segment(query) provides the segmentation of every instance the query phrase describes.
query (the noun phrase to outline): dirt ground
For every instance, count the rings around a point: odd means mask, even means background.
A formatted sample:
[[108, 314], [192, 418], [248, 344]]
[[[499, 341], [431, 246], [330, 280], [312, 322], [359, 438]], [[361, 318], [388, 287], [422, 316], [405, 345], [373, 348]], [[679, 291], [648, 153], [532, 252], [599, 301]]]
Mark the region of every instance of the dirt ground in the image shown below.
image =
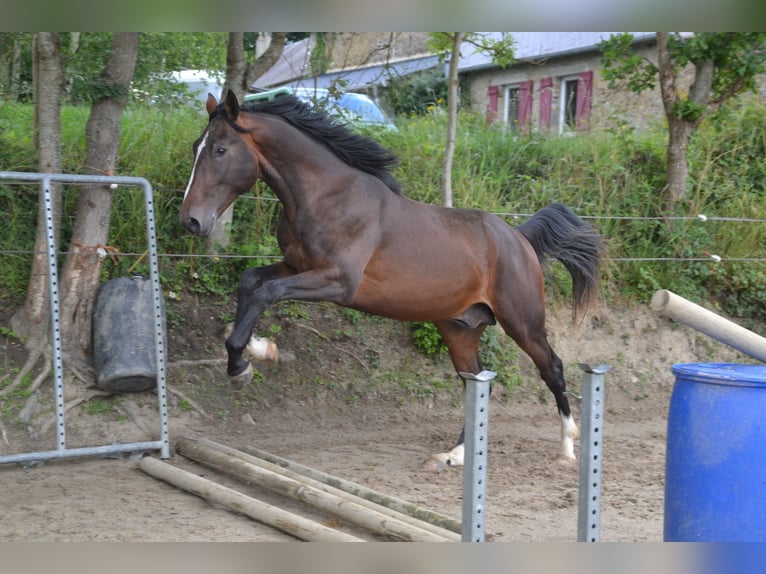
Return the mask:
[[[217, 310], [187, 301], [170, 306], [169, 399], [171, 445], [180, 437], [205, 437], [235, 448], [251, 445], [417, 504], [460, 520], [463, 472], [453, 468], [436, 474], [422, 467], [431, 455], [451, 448], [463, 421], [462, 393], [446, 358], [434, 363], [401, 343], [407, 328], [395, 323], [351, 316], [321, 305], [309, 314], [292, 306], [272, 315], [270, 331], [281, 347], [283, 363], [263, 369], [257, 383], [241, 392], [230, 389], [221, 363], [197, 361], [222, 359], [222, 324]], [[666, 419], [673, 382], [670, 365], [682, 362], [749, 361], [706, 337], [655, 316], [645, 307], [618, 309], [604, 307], [577, 328], [570, 326], [568, 309], [552, 310], [549, 319], [550, 342], [563, 358], [571, 388], [580, 389], [581, 373], [576, 363], [607, 364], [601, 521], [602, 541], [662, 541]], [[0, 467], [0, 541], [290, 541], [293, 537], [174, 488], [139, 471], [135, 457], [93, 458]], [[578, 468], [557, 463], [559, 425], [553, 401], [525, 356], [518, 358], [524, 382], [512, 391], [495, 388], [490, 410], [488, 487], [486, 533], [494, 541], [574, 541], [577, 533]], [[147, 392], [82, 403], [67, 413], [67, 447], [157, 439], [159, 426], [155, 394]], [[47, 401], [41, 397], [23, 424], [6, 403], [0, 454], [54, 449]], [[339, 522], [256, 487], [218, 475], [176, 454], [170, 462], [287, 509], [337, 526]], [[12, 375], [20, 359], [20, 343], [6, 336], [0, 349], [0, 377]], [[456, 383], [440, 387], [431, 381], [447, 378]]]

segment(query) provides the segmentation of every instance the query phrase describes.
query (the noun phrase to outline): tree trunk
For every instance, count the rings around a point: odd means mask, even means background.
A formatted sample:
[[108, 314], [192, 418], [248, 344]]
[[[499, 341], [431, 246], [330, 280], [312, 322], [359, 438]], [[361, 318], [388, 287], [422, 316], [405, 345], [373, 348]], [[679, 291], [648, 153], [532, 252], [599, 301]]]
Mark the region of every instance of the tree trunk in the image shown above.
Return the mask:
[[[60, 111], [64, 76], [61, 65], [59, 33], [36, 33], [34, 40], [34, 71], [35, 131], [36, 146], [39, 151], [38, 170], [44, 173], [56, 173], [61, 171], [61, 122]], [[47, 239], [47, 222], [41, 193], [38, 209], [37, 231], [30, 279], [28, 285], [25, 306], [16, 313], [12, 320], [13, 330], [25, 338], [28, 350], [35, 351], [42, 349], [48, 340], [48, 322], [50, 301], [48, 283]], [[59, 227], [61, 208], [61, 185], [52, 183], [51, 189], [53, 201], [55, 245], [58, 245]]]
[[688, 169], [687, 149], [689, 140], [710, 105], [714, 73], [714, 63], [712, 59], [693, 61], [695, 76], [686, 96], [689, 103], [697, 104], [697, 112], [687, 109], [685, 113], [679, 114], [678, 105], [683, 103], [680, 99], [675, 69], [668, 47], [669, 34], [665, 32], [657, 32], [658, 63], [660, 86], [664, 110], [668, 124], [669, 138], [667, 152], [666, 183], [663, 199], [666, 213], [672, 214], [677, 203], [685, 197], [689, 170]]
[[687, 147], [692, 128], [688, 122], [674, 118], [668, 118], [669, 128], [669, 140], [667, 151], [666, 184], [664, 191], [664, 205], [667, 213], [672, 214], [678, 201], [682, 200], [685, 196], [688, 176]]
[[243, 96], [242, 87], [245, 75], [246, 63], [244, 57], [243, 36], [243, 32], [228, 32], [227, 47], [226, 74], [222, 97], [225, 97], [226, 91], [231, 89], [236, 95], [240, 102]]
[[255, 61], [247, 66], [242, 88], [244, 93], [248, 92], [257, 79], [265, 73], [276, 63], [283, 53], [286, 42], [286, 33], [281, 32], [270, 33], [271, 38], [269, 43], [262, 52], [257, 52]]
[[[78, 199], [77, 215], [68, 256], [64, 268], [62, 283], [61, 312], [61, 326], [66, 350], [78, 358], [89, 359], [91, 335], [91, 314], [94, 297], [99, 281], [102, 261], [97, 254], [98, 247], [107, 243], [109, 231], [112, 202], [110, 186], [90, 185], [82, 187]], [[129, 88], [135, 66], [139, 40], [139, 33], [114, 33], [110, 52], [105, 67], [100, 76], [100, 82], [111, 89], [111, 93], [93, 103], [86, 127], [87, 152], [85, 173], [99, 175], [114, 175], [120, 139], [120, 127], [121, 115], [128, 100]]]
[[448, 74], [448, 117], [447, 138], [442, 176], [443, 198], [444, 205], [447, 207], [452, 207], [452, 169], [455, 147], [457, 122], [458, 100], [459, 96], [458, 91], [458, 67], [460, 55], [460, 46], [462, 41], [463, 33], [455, 31], [453, 39], [453, 45]]
[[11, 73], [9, 79], [9, 93], [13, 100], [17, 100], [21, 94], [21, 82], [22, 60], [22, 34], [18, 33], [14, 35], [12, 60], [11, 63]]

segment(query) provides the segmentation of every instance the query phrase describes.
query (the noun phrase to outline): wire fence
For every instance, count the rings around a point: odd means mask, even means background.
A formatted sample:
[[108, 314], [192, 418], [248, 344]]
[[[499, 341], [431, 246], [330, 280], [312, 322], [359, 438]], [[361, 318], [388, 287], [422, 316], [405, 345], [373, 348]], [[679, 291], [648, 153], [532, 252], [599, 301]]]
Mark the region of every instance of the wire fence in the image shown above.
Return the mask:
[[[709, 215], [700, 213], [692, 216], [640, 216], [592, 215], [578, 214], [583, 220], [600, 221], [622, 221], [697, 222], [701, 223], [716, 222], [755, 224], [766, 224], [766, 218], [737, 217]], [[710, 253], [705, 253], [698, 256], [674, 257], [615, 257], [605, 256], [603, 261], [620, 262], [733, 262], [766, 263], [766, 255], [759, 257], [732, 257]], [[158, 253], [158, 258], [171, 259], [187, 259], [192, 258], [222, 260], [226, 259], [273, 260], [281, 260], [281, 255], [265, 254], [249, 254], [167, 253]], [[502, 211], [491, 211], [497, 216], [517, 222], [531, 217], [535, 213]], [[278, 198], [266, 195], [241, 195], [238, 201], [252, 201], [279, 202]], [[32, 256], [36, 254], [35, 250], [12, 249], [0, 249], [0, 255]], [[101, 253], [102, 256], [113, 255], [125, 257], [142, 257], [145, 253], [133, 252], [110, 252]], [[170, 193], [182, 196], [183, 190], [165, 187], [154, 188], [154, 193]], [[74, 252], [59, 250], [59, 255], [68, 255]]]

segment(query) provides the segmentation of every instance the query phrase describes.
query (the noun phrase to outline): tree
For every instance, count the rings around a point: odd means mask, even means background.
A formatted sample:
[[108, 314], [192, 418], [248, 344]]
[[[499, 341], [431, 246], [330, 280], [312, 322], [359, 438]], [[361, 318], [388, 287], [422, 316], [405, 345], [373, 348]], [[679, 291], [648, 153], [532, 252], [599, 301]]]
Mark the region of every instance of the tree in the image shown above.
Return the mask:
[[[86, 173], [108, 175], [115, 174], [120, 136], [120, 120], [135, 78], [143, 88], [157, 76], [174, 69], [192, 68], [221, 70], [225, 52], [221, 33], [180, 34], [94, 33], [41, 33], [30, 35], [1, 33], [0, 48], [12, 47], [15, 54], [33, 54], [34, 71], [18, 68], [18, 61], [26, 62], [26, 58], [13, 58], [13, 76], [33, 78], [35, 105], [35, 125], [40, 172], [61, 172], [60, 109], [62, 101], [91, 102], [91, 112], [85, 129], [87, 142]], [[97, 255], [98, 246], [106, 243], [109, 233], [112, 197], [109, 188], [102, 186], [83, 186], [78, 197], [77, 213], [67, 259], [60, 277], [61, 330], [64, 334], [64, 350], [68, 357], [89, 362], [92, 303], [100, 276], [101, 260]], [[13, 382], [2, 390], [0, 394], [8, 393], [19, 384], [49, 346], [49, 300], [46, 249], [47, 228], [41, 215], [36, 241], [36, 252], [24, 307], [15, 314], [12, 320], [13, 330], [23, 336], [29, 353], [27, 362]], [[54, 227], [58, 236], [60, 210], [60, 195], [54, 187]], [[3, 96], [16, 99], [28, 96], [8, 86], [14, 82], [7, 82]], [[44, 380], [51, 368], [47, 364], [33, 382], [32, 391]], [[142, 44], [142, 58], [138, 59], [139, 36]]]
[[497, 39], [490, 36], [476, 33], [446, 32], [438, 32], [430, 34], [429, 43], [430, 49], [435, 52], [449, 56], [448, 85], [448, 119], [447, 136], [442, 175], [442, 182], [443, 204], [448, 207], [452, 207], [452, 188], [451, 175], [456, 139], [459, 91], [458, 67], [461, 47], [464, 42], [471, 44], [480, 51], [491, 54], [494, 62], [503, 67], [510, 65], [514, 58], [513, 46], [514, 42], [510, 35]]
[[28, 64], [32, 57], [32, 45], [35, 34], [26, 32], [2, 32], [0, 36], [0, 89], [7, 99], [17, 100], [29, 96], [29, 86], [31, 86], [31, 68]]
[[[36, 146], [39, 151], [38, 168], [41, 173], [56, 173], [61, 171], [61, 126], [60, 111], [64, 80], [61, 57], [60, 34], [40, 32], [34, 35], [33, 49], [35, 116], [35, 134]], [[29, 352], [28, 359], [13, 382], [5, 388], [3, 392], [8, 392], [17, 386], [45, 352], [49, 340], [48, 323], [50, 301], [48, 283], [47, 239], [47, 227], [44, 202], [40, 200], [38, 210], [38, 220], [33, 262], [25, 305], [12, 318], [13, 329], [25, 338]], [[57, 216], [61, 211], [61, 188], [59, 184], [51, 184], [52, 210]], [[48, 373], [47, 367], [33, 383], [33, 387], [37, 386]], [[55, 217], [54, 234], [58, 238], [59, 226]]]
[[[612, 88], [619, 81], [625, 81], [629, 90], [637, 94], [654, 89], [658, 80], [668, 129], [666, 184], [662, 194], [666, 212], [673, 213], [677, 203], [685, 197], [688, 175], [687, 148], [690, 138], [701, 122], [738, 94], [756, 88], [755, 77], [766, 70], [766, 33], [696, 33], [689, 37], [663, 32], [657, 32], [657, 64], [634, 52], [632, 34], [626, 33], [613, 36], [599, 45], [602, 52], [603, 76]], [[683, 82], [685, 72], [689, 72], [689, 82]]]
[[232, 89], [240, 100], [249, 92], [251, 87], [257, 79], [272, 67], [283, 53], [287, 33], [258, 33], [253, 41], [250, 41], [252, 34], [239, 32], [230, 32], [228, 35], [226, 65], [226, 78], [223, 90]]
[[458, 69], [460, 50], [463, 36], [462, 32], [455, 32], [452, 39], [453, 45], [448, 71], [448, 116], [447, 137], [445, 149], [445, 155], [442, 174], [443, 202], [446, 207], [452, 207], [452, 169], [455, 147], [457, 124], [457, 116], [459, 92], [458, 87]]
[[[64, 267], [62, 281], [61, 312], [61, 331], [67, 334], [65, 348], [75, 357], [88, 360], [91, 342], [91, 310], [101, 271], [101, 259], [97, 252], [98, 247], [107, 243], [111, 215], [112, 193], [108, 185], [88, 185], [82, 187], [78, 195], [77, 214], [68, 255]], [[114, 175], [120, 139], [120, 124], [122, 113], [128, 101], [129, 89], [135, 66], [139, 42], [139, 33], [113, 33], [111, 47], [98, 81], [103, 95], [93, 102], [86, 127], [87, 152], [85, 165], [88, 173], [96, 175]]]

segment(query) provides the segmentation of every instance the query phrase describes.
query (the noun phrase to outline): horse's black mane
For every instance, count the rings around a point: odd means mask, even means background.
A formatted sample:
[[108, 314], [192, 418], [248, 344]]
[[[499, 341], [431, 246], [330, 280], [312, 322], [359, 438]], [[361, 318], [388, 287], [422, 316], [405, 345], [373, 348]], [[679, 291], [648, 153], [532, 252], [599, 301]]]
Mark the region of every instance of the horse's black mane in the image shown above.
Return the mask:
[[401, 193], [401, 187], [390, 170], [400, 163], [396, 155], [369, 137], [356, 133], [344, 124], [339, 122], [320, 109], [314, 107], [289, 94], [277, 96], [272, 101], [256, 102], [247, 102], [241, 105], [241, 111], [279, 116], [301, 131], [311, 136], [326, 146], [345, 163], [375, 176], [396, 193]]

